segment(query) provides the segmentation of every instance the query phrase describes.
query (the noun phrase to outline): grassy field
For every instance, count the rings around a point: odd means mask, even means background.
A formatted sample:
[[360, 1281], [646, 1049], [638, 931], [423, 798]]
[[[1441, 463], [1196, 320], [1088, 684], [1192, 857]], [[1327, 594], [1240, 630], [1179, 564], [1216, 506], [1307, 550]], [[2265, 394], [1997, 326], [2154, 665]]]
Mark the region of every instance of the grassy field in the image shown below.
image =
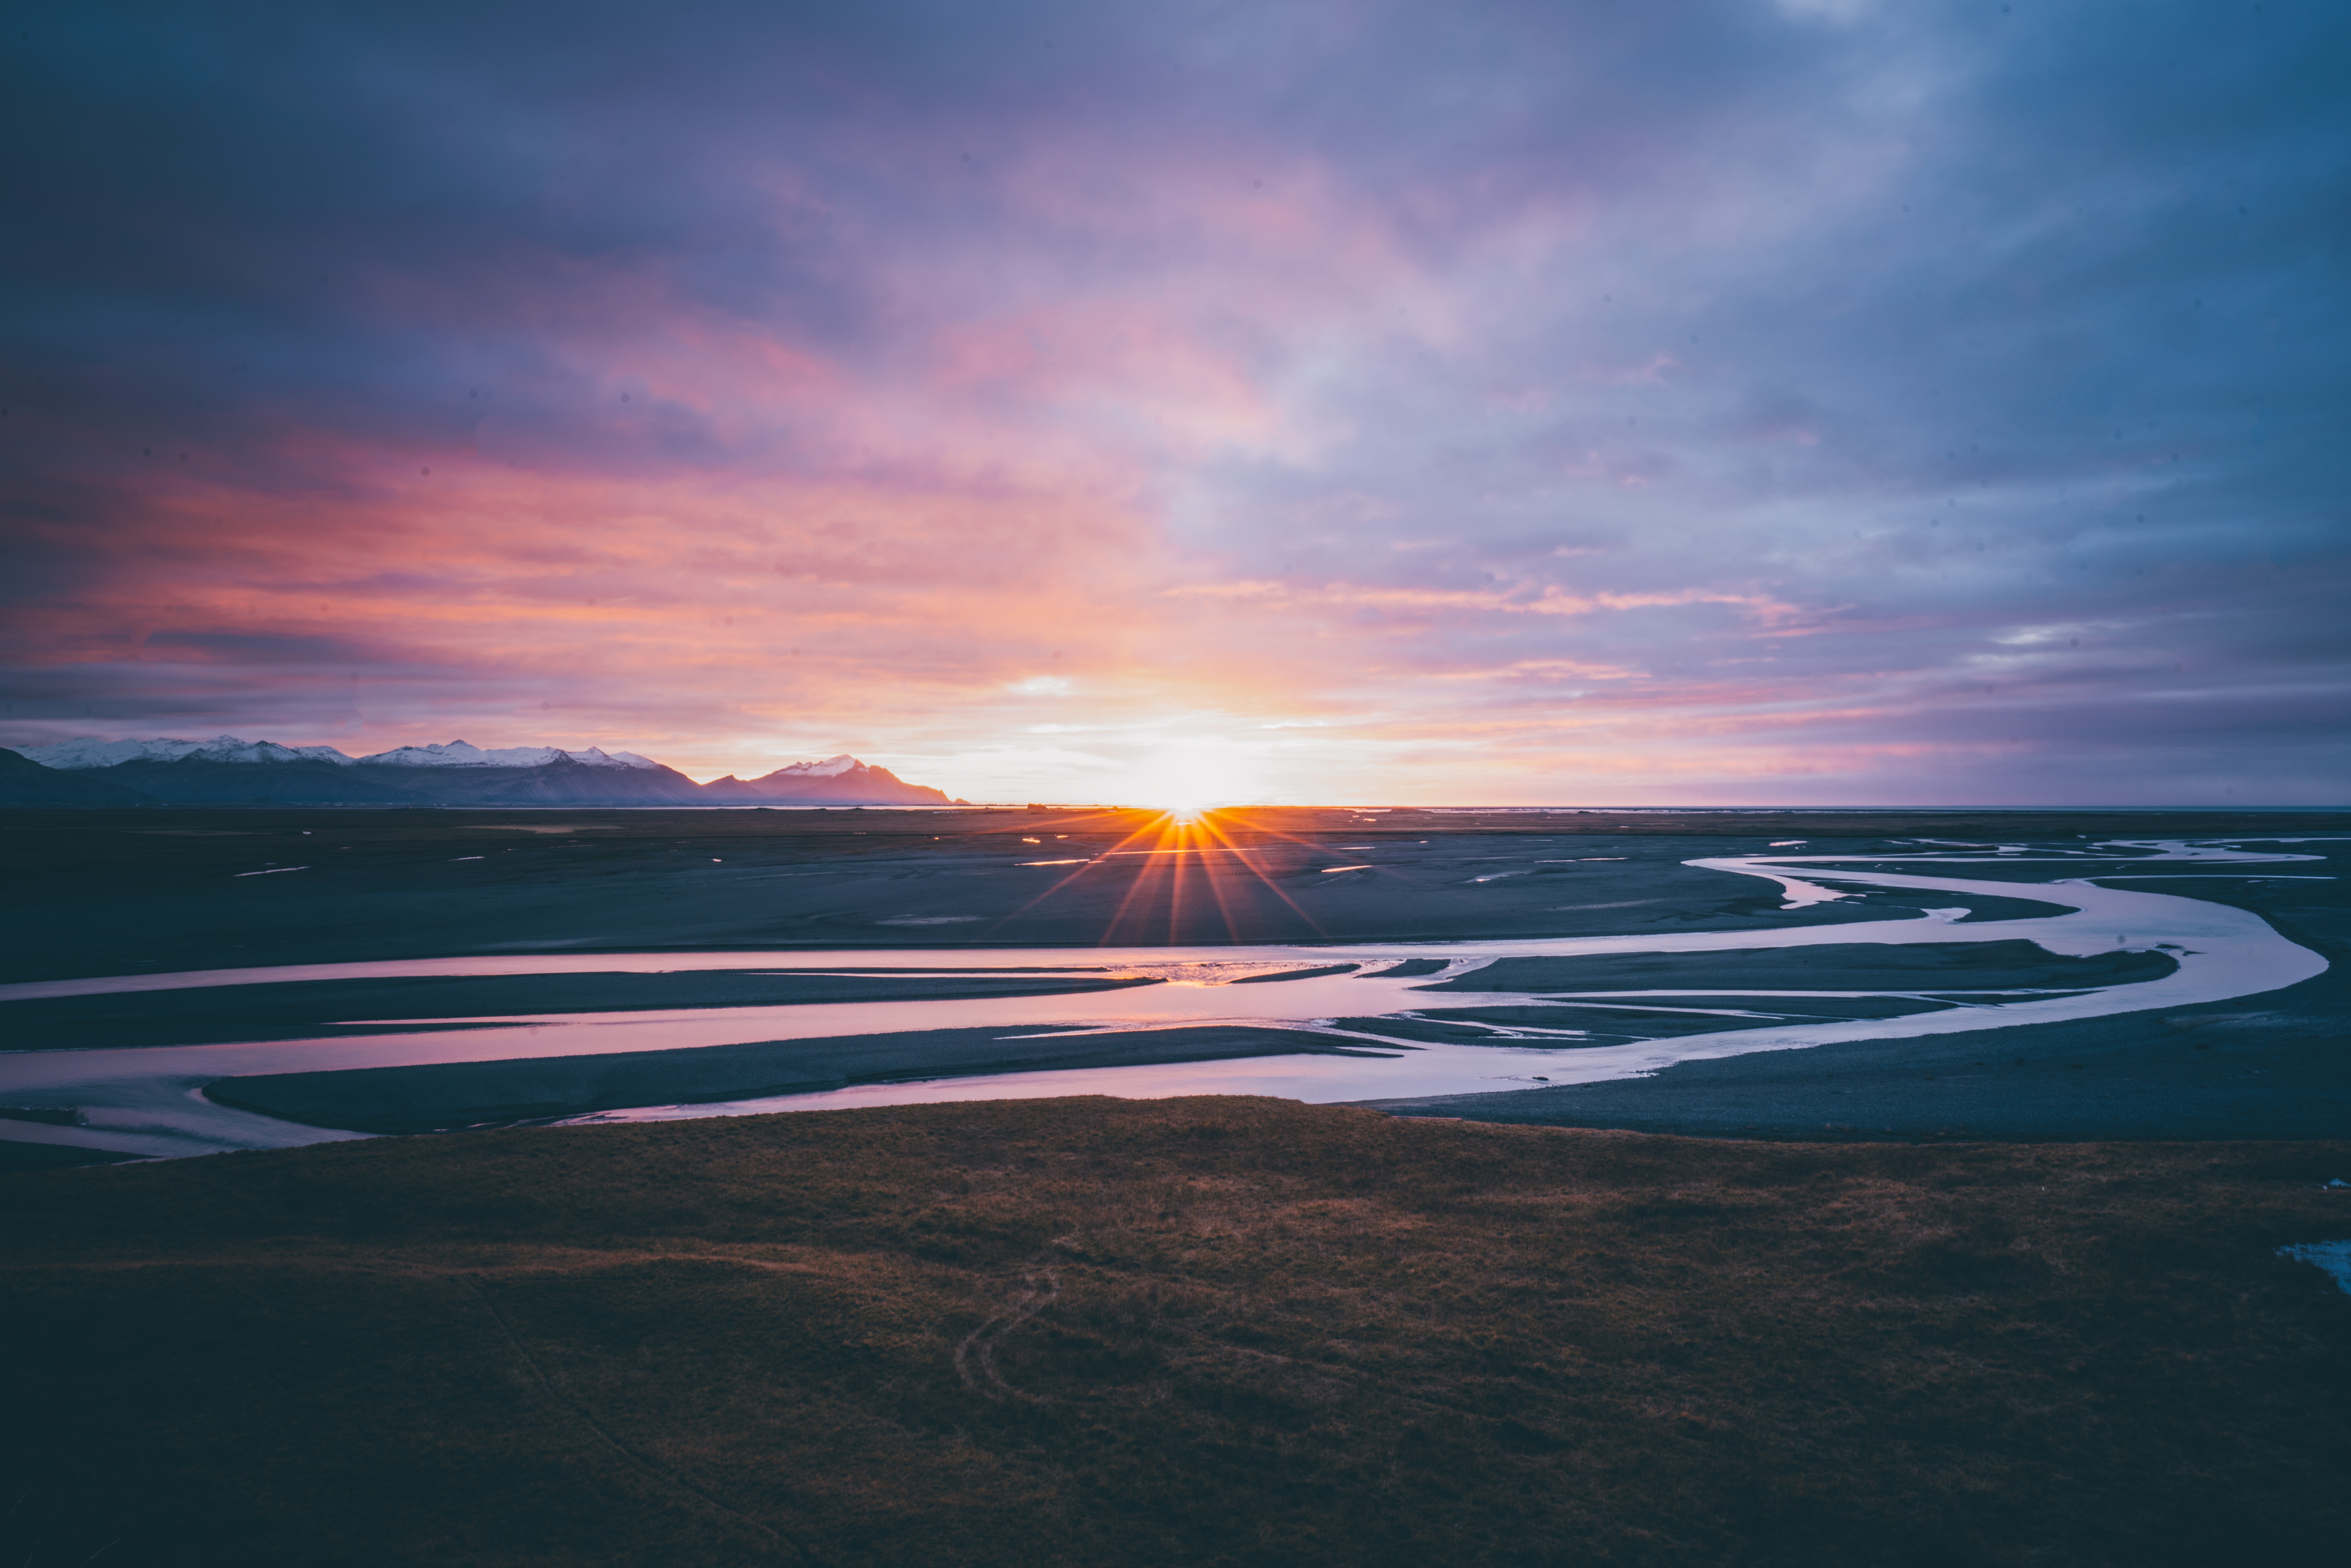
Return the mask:
[[2294, 1563], [2332, 1561], [2351, 1521], [2340, 1466], [2351, 1440], [2351, 1297], [2273, 1248], [2351, 1234], [2351, 1144], [1806, 1146], [1449, 1123], [1255, 1099], [998, 1103], [388, 1141], [0, 1178], [5, 1330], [14, 1355], [3, 1534], [14, 1563], [572, 1564], [2011, 1563]]

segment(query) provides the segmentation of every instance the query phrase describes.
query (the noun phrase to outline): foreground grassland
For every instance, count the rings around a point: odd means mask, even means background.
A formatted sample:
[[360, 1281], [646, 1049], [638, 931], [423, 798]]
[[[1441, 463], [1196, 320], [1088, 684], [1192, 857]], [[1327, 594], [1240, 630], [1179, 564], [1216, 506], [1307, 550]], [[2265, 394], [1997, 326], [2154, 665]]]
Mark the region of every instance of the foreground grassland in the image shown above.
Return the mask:
[[0, 1328], [15, 1353], [5, 1457], [10, 1563], [529, 1564], [2098, 1563], [2329, 1562], [2350, 1523], [2340, 1464], [2351, 1443], [2351, 1298], [2273, 1248], [2351, 1234], [2351, 1144], [1803, 1146], [1395, 1119], [1360, 1110], [1209, 1099], [999, 1103], [389, 1141], [0, 1178]]

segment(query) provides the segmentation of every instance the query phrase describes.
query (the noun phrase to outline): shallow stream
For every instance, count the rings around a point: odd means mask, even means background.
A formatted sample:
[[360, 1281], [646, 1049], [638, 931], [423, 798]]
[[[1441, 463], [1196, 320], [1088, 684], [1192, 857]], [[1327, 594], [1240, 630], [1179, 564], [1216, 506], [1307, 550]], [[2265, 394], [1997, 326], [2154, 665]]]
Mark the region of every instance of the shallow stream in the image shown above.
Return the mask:
[[[0, 1053], [0, 1106], [15, 1108], [5, 1135], [158, 1156], [355, 1137], [214, 1103], [204, 1088], [233, 1076], [644, 1051], [941, 1030], [1002, 1029], [1006, 1039], [1222, 1025], [1295, 1030], [1351, 1051], [860, 1083], [824, 1092], [605, 1110], [572, 1121], [643, 1120], [912, 1103], [1100, 1093], [1134, 1097], [1246, 1092], [1329, 1103], [1515, 1090], [1637, 1075], [1687, 1060], [2073, 1019], [2214, 1001], [2276, 989], [2323, 972], [2326, 962], [2249, 912], [2199, 899], [2103, 884], [2153, 876], [2139, 866], [2182, 862], [2199, 869], [2322, 858], [2214, 842], [2147, 841], [2053, 848], [1924, 849], [1916, 854], [1732, 856], [1682, 863], [1779, 883], [1792, 911], [1873, 888], [1978, 901], [2031, 899], [2064, 914], [1970, 921], [1966, 904], [1899, 919], [1754, 930], [1302, 946], [505, 955], [93, 978], [0, 987], [0, 1019], [10, 1002], [306, 981], [359, 981], [397, 977], [731, 973], [918, 978], [1045, 970], [1157, 982], [1082, 994], [871, 1000], [434, 1019], [498, 1026], [463, 1030], [403, 1025], [360, 1037]], [[1895, 969], [1902, 946], [2022, 942], [2071, 960], [2135, 953], [2165, 957], [2113, 984], [1807, 988], [1794, 976], [1773, 984], [1688, 982], [1669, 989], [1527, 986], [1525, 961], [1874, 946]], [[16, 1113], [45, 1110], [79, 1121], [54, 1126]], [[1901, 1016], [1847, 1017], [1866, 1001]], [[1965, 867], [1995, 864], [2000, 881], [1969, 876]], [[2053, 873], [2020, 881], [2022, 865]]]

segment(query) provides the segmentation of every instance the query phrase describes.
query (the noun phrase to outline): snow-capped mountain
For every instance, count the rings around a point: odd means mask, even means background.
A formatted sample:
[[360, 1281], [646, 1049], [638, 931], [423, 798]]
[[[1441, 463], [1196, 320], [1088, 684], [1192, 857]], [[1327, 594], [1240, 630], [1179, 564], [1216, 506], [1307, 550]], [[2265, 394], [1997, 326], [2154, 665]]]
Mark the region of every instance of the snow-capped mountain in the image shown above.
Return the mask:
[[[637, 753], [544, 747], [478, 747], [464, 741], [402, 747], [355, 758], [329, 746], [294, 747], [223, 735], [206, 742], [171, 737], [112, 741], [78, 740], [26, 748], [18, 755], [38, 767], [18, 780], [16, 793], [43, 800], [88, 797], [94, 789], [136, 791], [131, 799], [175, 803], [388, 805], [751, 805], [951, 804], [943, 791], [910, 783], [847, 754], [789, 765], [756, 779], [725, 777], [704, 784]], [[42, 771], [83, 774], [88, 785], [72, 788], [32, 778]]]
[[820, 761], [794, 763], [777, 770], [767, 777], [788, 776], [819, 778], [832, 778], [865, 767], [858, 759], [848, 754], [842, 754]]
[[235, 763], [276, 763], [313, 760], [350, 766], [355, 759], [329, 746], [290, 747], [266, 741], [247, 741], [225, 734], [206, 741], [163, 737], [112, 741], [78, 740], [18, 748], [19, 754], [52, 769], [68, 770], [103, 768], [135, 761], [174, 761], [192, 757], [203, 761]]
[[522, 747], [489, 749], [478, 748], [460, 739], [444, 744], [403, 747], [358, 758], [360, 765], [385, 767], [539, 768], [562, 759], [591, 767], [657, 769], [662, 765], [632, 752], [609, 754], [595, 747], [574, 752], [549, 747]]
[[459, 739], [444, 745], [410, 746], [356, 758], [329, 746], [290, 747], [265, 740], [248, 741], [225, 734], [207, 741], [164, 737], [111, 741], [78, 740], [18, 748], [20, 754], [49, 768], [66, 770], [104, 768], [136, 761], [176, 761], [185, 758], [225, 763], [274, 763], [323, 761], [343, 766], [406, 767], [529, 768], [566, 759], [584, 766], [651, 769], [662, 766], [633, 752], [610, 754], [596, 747], [575, 751], [549, 747], [521, 747], [483, 750]]

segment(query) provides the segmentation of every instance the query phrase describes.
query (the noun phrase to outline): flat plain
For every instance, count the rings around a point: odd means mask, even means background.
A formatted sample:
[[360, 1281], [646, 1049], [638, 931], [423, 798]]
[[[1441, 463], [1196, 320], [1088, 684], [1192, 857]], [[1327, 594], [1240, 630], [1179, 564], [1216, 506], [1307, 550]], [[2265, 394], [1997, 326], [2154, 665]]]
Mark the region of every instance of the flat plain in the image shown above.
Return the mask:
[[[1642, 1080], [1371, 1110], [1244, 1097], [998, 1101], [611, 1126], [521, 1127], [0, 1176], [0, 1331], [23, 1350], [6, 1447], [8, 1540], [26, 1563], [1789, 1563], [2099, 1564], [2321, 1560], [2351, 1523], [2335, 1472], [2351, 1437], [2351, 1294], [2276, 1249], [2350, 1236], [2338, 964], [2291, 990], [2170, 1013], [1689, 1062]], [[1402, 940], [1638, 928], [1757, 930], [1898, 915], [1892, 894], [1788, 911], [1770, 886], [1678, 864], [1792, 838], [1863, 854], [1897, 840], [2341, 834], [2341, 819], [1801, 816], [1263, 813], [1230, 829], [1267, 839], [1262, 876], [1149, 873], [1040, 890], [1056, 843], [1101, 852], [1149, 823], [1113, 814], [227, 812], [11, 813], [9, 981], [484, 952], [1074, 944]], [[2234, 878], [2195, 892], [2256, 908], [2294, 940], [2339, 960], [2345, 917], [2334, 881]], [[71, 1128], [2, 1122], [68, 1142], [8, 1143], [25, 1166], [75, 1158]], [[1567, 869], [1476, 881], [1531, 860]]]
[[0, 1228], [18, 1417], [6, 1424], [14, 1546], [29, 1563], [2164, 1563], [2325, 1561], [2346, 1522], [2338, 1458], [2351, 1440], [2351, 1298], [2274, 1248], [2346, 1230], [2351, 1144], [1804, 1145], [1418, 1121], [1259, 1099], [998, 1103], [395, 1140], [10, 1177]]

